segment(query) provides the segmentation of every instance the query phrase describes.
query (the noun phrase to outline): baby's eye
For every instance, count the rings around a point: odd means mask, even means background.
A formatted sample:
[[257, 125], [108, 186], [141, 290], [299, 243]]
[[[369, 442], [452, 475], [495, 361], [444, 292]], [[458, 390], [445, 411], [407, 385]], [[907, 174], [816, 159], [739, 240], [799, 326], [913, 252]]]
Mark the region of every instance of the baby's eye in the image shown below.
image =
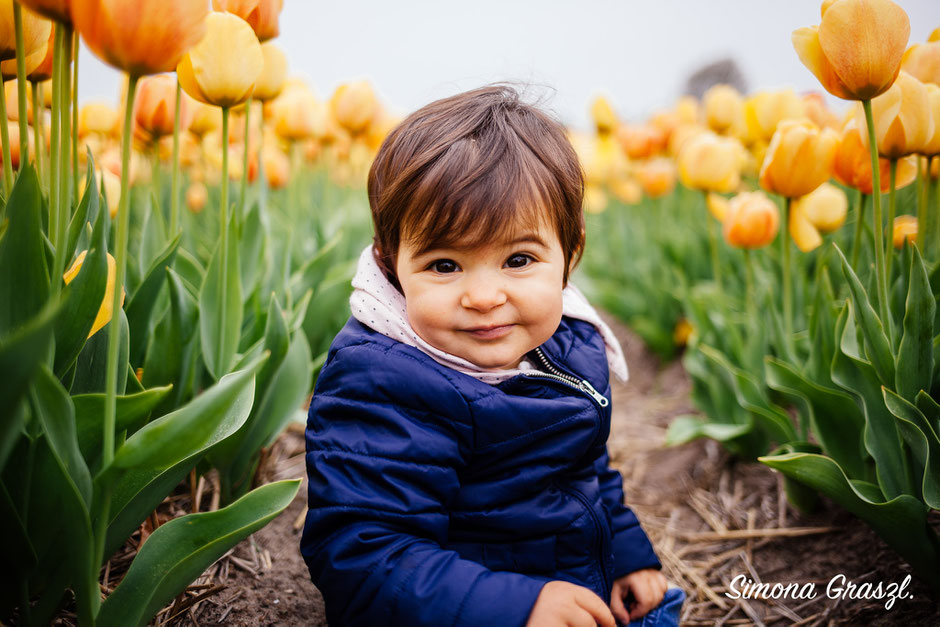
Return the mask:
[[428, 268], [433, 271], [442, 274], [455, 272], [459, 269], [456, 263], [448, 259], [440, 259], [442, 260], [437, 260], [431, 263]]
[[530, 264], [534, 259], [530, 255], [526, 254], [514, 254], [507, 260], [506, 265], [511, 268], [522, 268]]

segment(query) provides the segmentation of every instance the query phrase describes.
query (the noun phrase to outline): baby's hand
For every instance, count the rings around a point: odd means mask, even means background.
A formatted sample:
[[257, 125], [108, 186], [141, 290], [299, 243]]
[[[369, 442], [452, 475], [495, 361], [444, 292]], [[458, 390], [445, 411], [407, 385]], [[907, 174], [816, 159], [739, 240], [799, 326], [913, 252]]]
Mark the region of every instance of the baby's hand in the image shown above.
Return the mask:
[[[668, 586], [665, 578], [659, 570], [649, 568], [633, 572], [618, 579], [613, 583], [610, 608], [619, 621], [626, 624], [643, 616], [660, 603], [663, 598]], [[632, 593], [634, 601], [630, 603], [629, 613], [622, 600]]]
[[600, 597], [587, 588], [563, 581], [550, 581], [544, 585], [529, 616], [527, 627], [595, 627], [599, 624], [603, 627], [616, 627], [615, 619]]

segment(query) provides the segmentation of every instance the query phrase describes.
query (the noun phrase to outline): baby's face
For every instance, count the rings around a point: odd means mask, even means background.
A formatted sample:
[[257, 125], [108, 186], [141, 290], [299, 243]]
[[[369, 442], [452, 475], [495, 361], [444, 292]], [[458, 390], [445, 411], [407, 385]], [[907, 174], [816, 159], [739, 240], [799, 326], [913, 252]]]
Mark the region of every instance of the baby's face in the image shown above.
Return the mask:
[[409, 322], [418, 335], [435, 348], [463, 358], [482, 368], [503, 369], [516, 367], [526, 353], [548, 340], [557, 328], [562, 317], [562, 295], [565, 259], [558, 237], [552, 227], [518, 229], [512, 241], [498, 241], [480, 246], [435, 249], [419, 254], [412, 245], [401, 242], [396, 262], [396, 270], [406, 301]]

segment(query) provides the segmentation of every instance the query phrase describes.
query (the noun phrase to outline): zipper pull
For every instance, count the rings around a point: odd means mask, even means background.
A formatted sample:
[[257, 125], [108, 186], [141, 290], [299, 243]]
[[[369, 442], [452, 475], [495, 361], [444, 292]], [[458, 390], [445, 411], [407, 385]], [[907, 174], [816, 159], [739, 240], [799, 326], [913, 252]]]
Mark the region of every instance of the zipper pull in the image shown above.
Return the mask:
[[606, 407], [609, 403], [609, 401], [605, 396], [601, 394], [586, 380], [582, 379], [579, 384], [580, 389], [593, 397], [596, 402], [602, 407]]

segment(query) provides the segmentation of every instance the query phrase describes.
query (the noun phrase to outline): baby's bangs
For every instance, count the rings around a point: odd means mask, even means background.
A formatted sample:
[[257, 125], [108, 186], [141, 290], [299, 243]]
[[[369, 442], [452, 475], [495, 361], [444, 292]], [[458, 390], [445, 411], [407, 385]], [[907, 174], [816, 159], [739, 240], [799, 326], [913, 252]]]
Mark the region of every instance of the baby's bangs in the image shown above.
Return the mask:
[[550, 227], [557, 235], [559, 207], [551, 206], [560, 200], [561, 194], [554, 176], [521, 142], [489, 144], [470, 139], [463, 139], [456, 142], [423, 176], [403, 223], [402, 235], [420, 254], [435, 248], [476, 246], [513, 239], [519, 233], [541, 227]]

